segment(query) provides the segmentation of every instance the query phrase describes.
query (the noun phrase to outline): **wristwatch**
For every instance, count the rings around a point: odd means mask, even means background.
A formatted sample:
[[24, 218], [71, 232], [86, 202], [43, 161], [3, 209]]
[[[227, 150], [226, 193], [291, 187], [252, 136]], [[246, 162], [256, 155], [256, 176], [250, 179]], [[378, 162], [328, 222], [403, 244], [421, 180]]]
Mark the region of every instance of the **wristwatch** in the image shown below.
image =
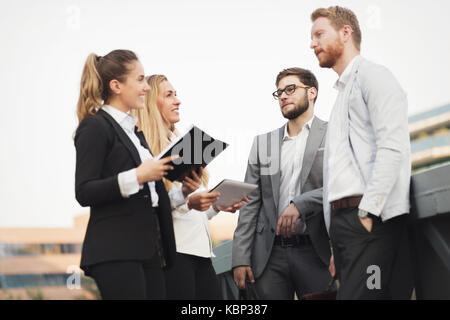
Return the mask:
[[358, 211], [358, 217], [363, 218], [367, 218], [369, 214], [370, 213], [364, 210], [360, 209]]

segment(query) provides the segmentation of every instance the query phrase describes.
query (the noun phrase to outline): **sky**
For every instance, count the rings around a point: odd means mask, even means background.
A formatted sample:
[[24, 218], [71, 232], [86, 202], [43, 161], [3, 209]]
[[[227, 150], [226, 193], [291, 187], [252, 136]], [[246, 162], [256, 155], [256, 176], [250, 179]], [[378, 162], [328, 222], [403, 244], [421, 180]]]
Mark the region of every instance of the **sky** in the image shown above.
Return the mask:
[[271, 94], [275, 89], [275, 78], [280, 70], [294, 66], [310, 69], [319, 80], [319, 93], [315, 108], [315, 115], [327, 121], [337, 93], [332, 87], [338, 76], [332, 69], [321, 69], [310, 47], [311, 14], [314, 9], [337, 4], [352, 9], [358, 17], [362, 32], [361, 54], [368, 59], [385, 66], [392, 71], [408, 95], [410, 116], [450, 102], [448, 75], [450, 70], [450, 24], [448, 20], [450, 0], [374, 0], [370, 1], [240, 0], [216, 1], [212, 0], [116, 1], [90, 0], [41, 0], [1, 0], [0, 5], [0, 88], [3, 100], [0, 121], [0, 145], [2, 152], [0, 171], [0, 227], [70, 227], [74, 216], [88, 212], [76, 202], [74, 192], [75, 152], [72, 136], [77, 126], [76, 109], [82, 68], [89, 53], [93, 52], [103, 56], [115, 49], [130, 49], [137, 54], [147, 74], [165, 74], [175, 88], [182, 103], [180, 109], [180, 132], [193, 123], [213, 136], [229, 143], [230, 147], [207, 167], [211, 175], [210, 188], [225, 178], [243, 181], [250, 147], [254, 136], [276, 129], [286, 122]]

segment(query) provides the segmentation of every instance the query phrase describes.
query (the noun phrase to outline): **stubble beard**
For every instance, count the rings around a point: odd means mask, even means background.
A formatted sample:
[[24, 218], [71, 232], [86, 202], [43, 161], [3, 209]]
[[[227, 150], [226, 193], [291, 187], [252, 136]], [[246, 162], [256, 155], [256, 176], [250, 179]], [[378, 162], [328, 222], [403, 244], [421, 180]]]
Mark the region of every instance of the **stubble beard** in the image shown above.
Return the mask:
[[344, 49], [344, 44], [342, 40], [338, 38], [337, 38], [334, 44], [327, 46], [325, 50], [322, 51], [322, 59], [321, 61], [318, 57], [320, 67], [325, 68], [331, 68], [335, 66], [337, 62], [338, 59], [342, 56]]

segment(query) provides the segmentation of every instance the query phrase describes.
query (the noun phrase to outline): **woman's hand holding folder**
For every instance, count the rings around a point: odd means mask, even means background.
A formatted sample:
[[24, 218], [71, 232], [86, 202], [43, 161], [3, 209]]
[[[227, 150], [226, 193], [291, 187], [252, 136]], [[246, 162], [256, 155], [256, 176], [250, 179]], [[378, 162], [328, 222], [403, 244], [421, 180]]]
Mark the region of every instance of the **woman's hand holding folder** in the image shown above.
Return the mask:
[[166, 164], [178, 158], [178, 154], [173, 156], [171, 156], [158, 160], [152, 159], [148, 159], [144, 161], [136, 168], [136, 172], [138, 183], [141, 184], [151, 181], [155, 181], [160, 180], [166, 175], [168, 170], [173, 170], [173, 167]]
[[201, 186], [202, 182], [201, 178], [203, 174], [203, 167], [200, 167], [198, 172], [197, 174], [196, 170], [191, 170], [190, 175], [185, 177], [182, 182], [182, 191], [185, 198], [190, 194], [195, 191]]

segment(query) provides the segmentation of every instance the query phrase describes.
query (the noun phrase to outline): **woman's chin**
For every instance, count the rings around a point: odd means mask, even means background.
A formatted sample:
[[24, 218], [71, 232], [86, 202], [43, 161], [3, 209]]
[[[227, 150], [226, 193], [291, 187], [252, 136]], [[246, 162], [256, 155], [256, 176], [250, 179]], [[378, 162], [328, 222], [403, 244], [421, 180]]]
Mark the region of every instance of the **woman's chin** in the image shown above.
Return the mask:
[[140, 104], [136, 104], [133, 108], [133, 109], [137, 109], [139, 110], [144, 109], [145, 105], [145, 103], [138, 103]]
[[175, 116], [171, 118], [170, 121], [173, 125], [174, 124], [180, 121], [180, 117], [179, 116]]

